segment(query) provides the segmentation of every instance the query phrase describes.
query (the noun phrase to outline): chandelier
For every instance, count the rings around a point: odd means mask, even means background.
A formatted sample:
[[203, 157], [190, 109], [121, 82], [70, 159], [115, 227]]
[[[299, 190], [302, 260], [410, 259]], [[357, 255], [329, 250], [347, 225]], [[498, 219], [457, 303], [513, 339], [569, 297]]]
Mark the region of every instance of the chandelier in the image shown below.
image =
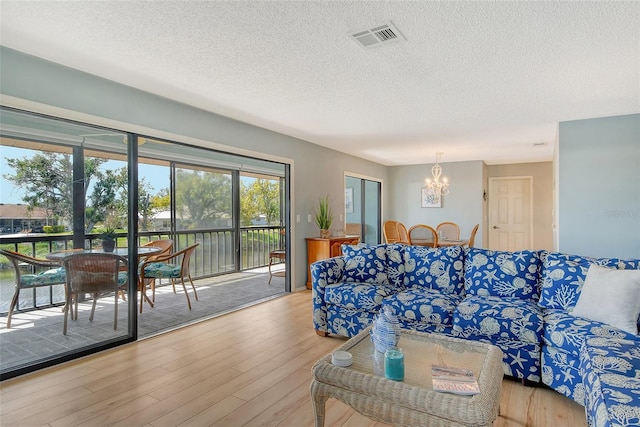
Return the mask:
[[439, 162], [443, 153], [439, 152], [441, 153], [436, 153], [436, 161], [435, 165], [431, 168], [432, 178], [425, 178], [425, 183], [427, 191], [429, 194], [438, 199], [442, 196], [449, 194], [449, 184], [447, 178], [443, 177], [441, 182], [440, 179], [442, 172], [442, 168], [439, 164]]

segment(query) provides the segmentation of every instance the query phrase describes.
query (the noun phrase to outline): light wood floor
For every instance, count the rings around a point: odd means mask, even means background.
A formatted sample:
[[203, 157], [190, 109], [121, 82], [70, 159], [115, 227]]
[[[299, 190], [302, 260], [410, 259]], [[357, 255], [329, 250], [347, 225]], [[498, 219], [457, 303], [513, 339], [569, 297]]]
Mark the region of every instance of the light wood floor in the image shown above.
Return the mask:
[[[312, 328], [310, 291], [304, 291], [169, 333], [32, 374], [0, 383], [0, 426], [140, 426], [153, 427], [182, 425], [197, 426], [313, 426], [313, 416], [309, 393], [312, 364], [343, 342], [341, 338], [316, 336]], [[504, 380], [500, 415], [494, 426], [542, 426], [567, 427], [586, 426], [583, 408], [557, 393], [538, 387], [524, 387], [518, 382]], [[327, 404], [327, 426], [385, 426], [361, 415], [331, 398]]]

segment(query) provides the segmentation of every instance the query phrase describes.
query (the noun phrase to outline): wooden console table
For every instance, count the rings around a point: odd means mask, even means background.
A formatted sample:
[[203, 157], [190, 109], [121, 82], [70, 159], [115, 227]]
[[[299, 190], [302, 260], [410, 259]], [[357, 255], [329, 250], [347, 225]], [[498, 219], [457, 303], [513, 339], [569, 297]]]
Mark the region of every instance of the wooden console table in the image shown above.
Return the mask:
[[354, 235], [345, 235], [347, 236], [325, 238], [315, 237], [306, 238], [307, 244], [308, 266], [308, 275], [306, 285], [307, 289], [312, 289], [312, 283], [311, 285], [312, 278], [310, 268], [312, 263], [320, 260], [342, 255], [341, 246], [343, 244], [347, 244], [351, 245], [359, 243], [360, 239], [360, 236]]

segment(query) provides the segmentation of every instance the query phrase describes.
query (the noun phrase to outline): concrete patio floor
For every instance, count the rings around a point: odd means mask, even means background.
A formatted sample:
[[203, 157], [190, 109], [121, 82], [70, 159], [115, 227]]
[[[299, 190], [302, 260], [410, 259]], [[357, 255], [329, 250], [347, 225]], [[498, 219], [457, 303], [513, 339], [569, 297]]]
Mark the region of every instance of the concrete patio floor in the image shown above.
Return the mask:
[[[127, 335], [128, 327], [128, 303], [119, 299], [117, 331], [113, 329], [113, 317], [114, 296], [105, 296], [98, 300], [93, 323], [89, 321], [91, 301], [79, 305], [77, 321], [69, 318], [68, 335], [62, 335], [63, 315], [61, 307], [53, 307], [45, 309], [14, 313], [11, 329], [6, 329], [6, 317], [0, 318], [0, 369], [4, 372], [29, 364]], [[189, 310], [181, 285], [176, 286], [176, 295], [166, 279], [156, 290], [155, 308], [146, 303], [138, 319], [138, 338], [145, 338], [210, 318], [273, 298], [284, 295], [284, 278], [274, 276], [269, 284], [269, 274], [266, 267], [245, 272], [235, 273], [194, 281], [199, 298], [196, 302], [191, 286], [187, 283], [187, 289], [193, 309]]]

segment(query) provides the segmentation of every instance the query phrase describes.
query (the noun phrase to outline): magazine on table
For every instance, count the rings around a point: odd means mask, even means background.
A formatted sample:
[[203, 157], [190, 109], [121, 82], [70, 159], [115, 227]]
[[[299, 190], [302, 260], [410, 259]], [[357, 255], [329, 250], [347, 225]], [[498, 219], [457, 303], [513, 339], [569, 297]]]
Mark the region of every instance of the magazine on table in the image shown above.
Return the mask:
[[432, 386], [434, 391], [451, 393], [463, 395], [474, 395], [480, 392], [478, 384], [473, 372], [471, 369], [451, 367], [440, 365], [432, 365]]

